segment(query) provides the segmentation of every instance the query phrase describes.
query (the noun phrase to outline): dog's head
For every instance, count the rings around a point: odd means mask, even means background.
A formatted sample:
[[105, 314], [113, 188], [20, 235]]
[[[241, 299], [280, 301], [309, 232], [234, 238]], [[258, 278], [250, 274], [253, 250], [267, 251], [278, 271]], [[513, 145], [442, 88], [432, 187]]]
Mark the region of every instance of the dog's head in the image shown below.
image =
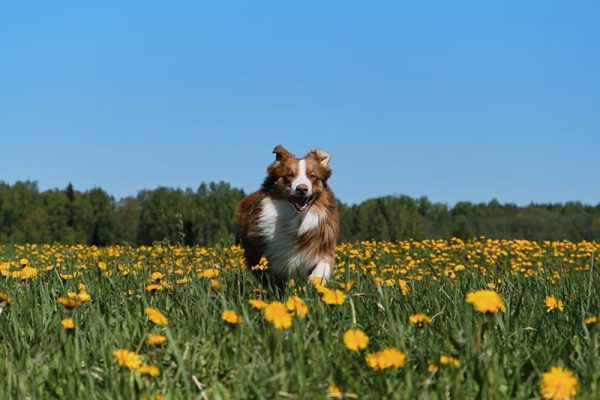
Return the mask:
[[322, 150], [311, 150], [301, 159], [296, 157], [282, 146], [278, 144], [273, 151], [276, 156], [274, 161], [267, 169], [268, 175], [263, 186], [268, 191], [272, 197], [289, 201], [298, 213], [305, 213], [327, 187], [327, 181], [332, 172], [330, 166], [330, 155]]

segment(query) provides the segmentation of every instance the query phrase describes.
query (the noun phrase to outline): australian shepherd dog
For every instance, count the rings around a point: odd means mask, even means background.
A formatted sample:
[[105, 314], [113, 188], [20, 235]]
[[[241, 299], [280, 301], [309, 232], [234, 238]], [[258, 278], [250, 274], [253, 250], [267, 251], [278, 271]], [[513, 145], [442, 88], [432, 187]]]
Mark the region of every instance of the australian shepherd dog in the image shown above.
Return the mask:
[[330, 154], [321, 150], [311, 150], [302, 158], [297, 158], [279, 144], [273, 151], [276, 156], [274, 161], [267, 169], [267, 175], [260, 189], [244, 198], [236, 208], [236, 217], [242, 246], [245, 254], [246, 262], [249, 267], [257, 265], [263, 256], [268, 260], [268, 273], [280, 282], [299, 276], [329, 279], [334, 264], [336, 244], [339, 228], [338, 214], [335, 197], [327, 182], [332, 172], [330, 166]]

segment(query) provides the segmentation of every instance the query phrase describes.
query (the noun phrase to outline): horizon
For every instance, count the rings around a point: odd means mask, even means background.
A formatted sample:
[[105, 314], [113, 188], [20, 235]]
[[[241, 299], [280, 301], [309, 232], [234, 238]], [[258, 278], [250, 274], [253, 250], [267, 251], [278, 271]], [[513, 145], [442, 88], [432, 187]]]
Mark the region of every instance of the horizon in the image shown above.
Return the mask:
[[27, 180], [36, 181], [41, 191], [73, 185], [80, 191], [99, 186], [116, 199], [161, 186], [196, 189], [200, 182], [224, 181], [249, 193], [258, 189], [273, 158], [272, 149], [279, 143], [300, 156], [311, 148], [322, 148], [333, 155], [331, 185], [336, 196], [348, 205], [387, 195], [427, 196], [431, 201], [451, 205], [461, 201], [484, 204], [496, 198], [501, 204], [552, 204], [576, 201], [593, 205], [600, 201], [598, 150], [600, 146], [600, 42], [600, 4], [588, 0], [572, 4], [556, 1], [485, 3], [372, 3], [367, 7], [361, 2], [284, 4], [275, 2], [214, 4], [138, 2], [98, 4], [68, 3], [0, 4], [0, 36], [6, 39], [0, 59], [0, 130], [3, 146], [0, 180], [10, 183]]

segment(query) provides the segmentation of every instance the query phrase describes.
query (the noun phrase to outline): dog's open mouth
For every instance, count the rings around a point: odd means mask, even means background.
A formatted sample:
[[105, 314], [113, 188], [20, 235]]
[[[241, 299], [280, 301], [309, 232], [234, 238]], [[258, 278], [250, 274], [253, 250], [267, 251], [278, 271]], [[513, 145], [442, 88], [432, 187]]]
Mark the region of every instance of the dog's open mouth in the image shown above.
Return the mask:
[[299, 196], [291, 195], [291, 193], [288, 197], [289, 202], [293, 205], [296, 210], [297, 211], [301, 213], [306, 211], [308, 209], [312, 202], [313, 198], [313, 196]]

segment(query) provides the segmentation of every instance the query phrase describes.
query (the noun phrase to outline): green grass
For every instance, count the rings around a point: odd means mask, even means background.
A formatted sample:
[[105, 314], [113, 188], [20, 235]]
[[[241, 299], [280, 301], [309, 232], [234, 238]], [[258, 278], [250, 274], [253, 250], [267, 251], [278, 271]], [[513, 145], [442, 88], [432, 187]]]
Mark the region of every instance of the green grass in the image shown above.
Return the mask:
[[[420, 263], [423, 280], [410, 279], [415, 275], [394, 276], [408, 280], [411, 291], [404, 296], [398, 286], [378, 286], [370, 272], [378, 276], [383, 266], [395, 265], [409, 253], [401, 249], [398, 256], [381, 251], [377, 245], [371, 258], [358, 259], [340, 250], [339, 265], [374, 263], [367, 274], [341, 267], [338, 278], [327, 286], [336, 288], [338, 282], [355, 282], [343, 305], [325, 305], [313, 287], [298, 281], [297, 290], [310, 309], [306, 318], [295, 317], [290, 329], [278, 330], [264, 320], [261, 312], [248, 305], [248, 299], [257, 297], [252, 290], [261, 287], [248, 271], [235, 268], [222, 270], [218, 280], [227, 285], [225, 291], [214, 291], [207, 280], [195, 278], [195, 269], [239, 264], [239, 252], [226, 248], [199, 256], [187, 250], [182, 253], [145, 249], [150, 256], [136, 259], [138, 250], [130, 249], [115, 257], [83, 249], [79, 261], [76, 248], [50, 249], [7, 247], [0, 249], [0, 261], [16, 260], [27, 255], [34, 266], [48, 265], [56, 267], [27, 280], [2, 277], [0, 290], [14, 299], [0, 314], [0, 392], [7, 398], [139, 399], [160, 394], [170, 399], [199, 398], [261, 399], [286, 398], [312, 399], [325, 398], [330, 384], [338, 385], [349, 398], [374, 399], [522, 399], [539, 398], [540, 375], [553, 365], [562, 365], [574, 372], [579, 381], [578, 397], [587, 399], [600, 398], [600, 334], [597, 326], [584, 324], [584, 318], [600, 313], [599, 276], [590, 259], [583, 260], [581, 271], [566, 268], [563, 259], [547, 252], [542, 256], [546, 271], [527, 278], [511, 272], [511, 254], [493, 264], [480, 264], [493, 275], [508, 310], [495, 316], [477, 315], [465, 300], [467, 291], [485, 288], [491, 279], [472, 267], [464, 249], [446, 249], [453, 259], [434, 265], [430, 262]], [[365, 354], [388, 347], [397, 347], [408, 356], [404, 368], [373, 372], [365, 363]], [[112, 353], [119, 347], [139, 352], [145, 361], [158, 365], [161, 371], [160, 377], [143, 376], [117, 365]], [[367, 350], [353, 353], [345, 348], [341, 338], [346, 330], [357, 326], [371, 338]], [[92, 300], [70, 311], [55, 302], [76, 286], [83, 281]], [[153, 293], [145, 290], [151, 271], [164, 271], [174, 288]], [[145, 306], [157, 308], [169, 317], [168, 326], [155, 326], [143, 315]], [[178, 257], [192, 267], [191, 282], [181, 285], [175, 284]], [[437, 373], [428, 372], [428, 364], [439, 360], [440, 355], [451, 355], [461, 360], [458, 367], [440, 365]], [[421, 311], [433, 317], [433, 324], [421, 328], [408, 324], [408, 316]], [[550, 294], [565, 300], [564, 312], [547, 312], [543, 299]], [[144, 341], [147, 332], [166, 334], [169, 343], [152, 349]], [[242, 315], [244, 323], [233, 326], [221, 321], [221, 312], [230, 308]], [[261, 296], [267, 301], [283, 300], [294, 290], [288, 287], [286, 294], [271, 289]], [[448, 279], [440, 271], [461, 261], [468, 268]], [[72, 272], [83, 266], [81, 277], [64, 281], [58, 272], [61, 267]], [[59, 321], [70, 314], [78, 325], [72, 333], [62, 329]], [[116, 267], [119, 262], [126, 267], [140, 261], [137, 274], [121, 275]], [[105, 277], [97, 267], [97, 261], [107, 259], [113, 277]], [[481, 347], [476, 349], [478, 324], [483, 324]], [[562, 271], [554, 284], [548, 277], [549, 271]], [[64, 263], [56, 260], [57, 253], [63, 254]], [[52, 255], [45, 261], [44, 251]]]

